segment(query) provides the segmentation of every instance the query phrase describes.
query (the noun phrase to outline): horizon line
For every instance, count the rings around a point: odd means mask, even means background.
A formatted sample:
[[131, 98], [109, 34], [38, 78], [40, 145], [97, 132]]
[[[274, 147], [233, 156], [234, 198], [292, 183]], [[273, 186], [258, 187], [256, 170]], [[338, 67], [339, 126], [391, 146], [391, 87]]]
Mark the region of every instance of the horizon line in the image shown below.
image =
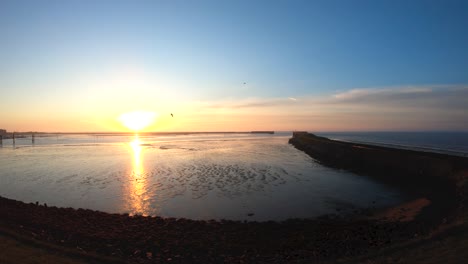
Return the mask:
[[10, 131], [6, 130], [6, 134], [29, 134], [33, 133], [44, 134], [216, 134], [231, 133], [229, 134], [238, 133], [265, 133], [296, 132], [321, 133], [371, 133], [375, 132], [379, 133], [392, 132], [417, 133], [432, 132], [453, 132], [468, 133], [468, 130], [322, 130], [318, 131], [310, 130], [253, 130], [231, 131], [75, 131], [71, 132], [49, 131]]

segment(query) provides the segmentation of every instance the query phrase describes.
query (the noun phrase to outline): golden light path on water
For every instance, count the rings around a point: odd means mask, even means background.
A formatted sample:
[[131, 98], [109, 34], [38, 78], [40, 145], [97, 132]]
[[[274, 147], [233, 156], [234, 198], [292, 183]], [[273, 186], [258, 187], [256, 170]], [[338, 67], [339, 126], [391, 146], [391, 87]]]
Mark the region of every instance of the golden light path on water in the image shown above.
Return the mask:
[[146, 198], [146, 180], [144, 168], [142, 160], [142, 149], [141, 142], [136, 134], [134, 140], [130, 142], [130, 146], [132, 150], [133, 157], [132, 164], [132, 172], [130, 176], [129, 185], [129, 195], [132, 202], [131, 207], [133, 214], [137, 214], [148, 215], [148, 206], [145, 202]]

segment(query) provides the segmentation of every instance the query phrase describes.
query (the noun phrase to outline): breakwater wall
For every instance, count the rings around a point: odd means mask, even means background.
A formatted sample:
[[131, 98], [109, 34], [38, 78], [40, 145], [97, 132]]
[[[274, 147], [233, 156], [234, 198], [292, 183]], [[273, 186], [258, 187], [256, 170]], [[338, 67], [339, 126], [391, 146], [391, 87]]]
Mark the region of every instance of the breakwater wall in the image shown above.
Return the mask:
[[425, 196], [434, 201], [447, 200], [457, 201], [456, 206], [465, 206], [468, 192], [468, 158], [443, 154], [408, 150], [338, 141], [318, 136], [305, 132], [294, 132], [289, 142], [293, 145], [321, 163], [328, 166], [347, 170], [369, 176], [374, 179], [399, 188], [408, 193]]

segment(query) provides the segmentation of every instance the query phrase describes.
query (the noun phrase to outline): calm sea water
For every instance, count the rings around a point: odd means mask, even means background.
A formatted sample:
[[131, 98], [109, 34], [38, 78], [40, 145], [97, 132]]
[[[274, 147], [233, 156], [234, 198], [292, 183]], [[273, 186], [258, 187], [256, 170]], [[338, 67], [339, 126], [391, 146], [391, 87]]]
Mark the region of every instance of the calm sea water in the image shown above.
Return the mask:
[[368, 143], [399, 148], [410, 149], [433, 152], [444, 153], [453, 155], [468, 156], [468, 132], [328, 132], [324, 133], [315, 133], [318, 135], [327, 137], [333, 139], [362, 143]]
[[317, 163], [307, 155], [287, 143], [292, 133], [278, 133], [274, 135], [256, 135], [248, 134], [172, 135], [147, 137], [125, 136], [63, 135], [44, 137], [37, 137], [33, 146], [30, 138], [18, 139], [13, 146], [11, 140], [4, 140], [0, 152], [0, 195], [27, 202], [46, 203], [50, 206], [85, 208], [115, 213], [124, 213], [201, 219], [266, 220], [282, 220], [290, 218], [308, 218], [330, 213], [335, 213], [339, 210], [375, 206], [385, 206], [397, 203], [403, 198], [397, 191], [364, 177], [325, 167]]

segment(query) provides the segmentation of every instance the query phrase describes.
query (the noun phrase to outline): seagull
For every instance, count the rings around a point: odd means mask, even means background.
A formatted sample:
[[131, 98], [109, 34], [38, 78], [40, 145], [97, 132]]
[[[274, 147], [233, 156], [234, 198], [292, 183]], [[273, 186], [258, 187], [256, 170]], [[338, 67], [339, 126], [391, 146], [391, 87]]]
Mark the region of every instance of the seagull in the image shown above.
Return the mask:
[[173, 114], [171, 113], [172, 118], [173, 116]]
[[242, 83], [245, 85], [246, 85], [246, 82]]

